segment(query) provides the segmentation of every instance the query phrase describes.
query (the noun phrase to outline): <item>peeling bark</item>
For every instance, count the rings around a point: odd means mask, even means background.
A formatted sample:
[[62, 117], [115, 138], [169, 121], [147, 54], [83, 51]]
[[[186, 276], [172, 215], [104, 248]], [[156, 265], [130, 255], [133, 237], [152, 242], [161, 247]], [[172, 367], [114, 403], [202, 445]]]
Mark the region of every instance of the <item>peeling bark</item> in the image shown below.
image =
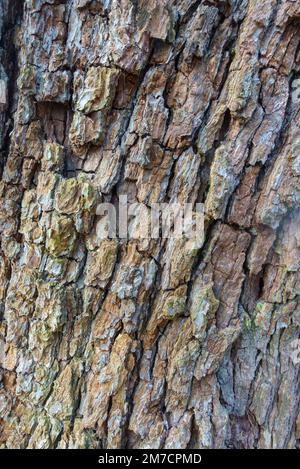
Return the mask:
[[[1, 385], [0, 390], [1, 448], [298, 448], [300, 439], [299, 386], [299, 361], [294, 348], [300, 332], [299, 288], [300, 255], [300, 132], [299, 128], [300, 60], [300, 2], [291, 0], [65, 0], [0, 0], [0, 241], [0, 341]], [[205, 207], [205, 240], [201, 249], [191, 251], [184, 239], [154, 239], [146, 241], [100, 240], [95, 235], [103, 220], [95, 213], [98, 202], [116, 203], [123, 193], [132, 201], [150, 205], [159, 202], [203, 203]]]

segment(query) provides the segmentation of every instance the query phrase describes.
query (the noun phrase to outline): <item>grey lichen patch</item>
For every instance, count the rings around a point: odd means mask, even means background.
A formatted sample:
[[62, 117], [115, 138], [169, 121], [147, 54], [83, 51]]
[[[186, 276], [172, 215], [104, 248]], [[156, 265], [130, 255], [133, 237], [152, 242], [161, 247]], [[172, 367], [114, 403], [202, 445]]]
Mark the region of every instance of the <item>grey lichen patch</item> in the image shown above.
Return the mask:
[[212, 319], [217, 311], [219, 306], [219, 300], [215, 297], [213, 289], [213, 283], [208, 285], [204, 286], [197, 291], [195, 291], [190, 309], [190, 313], [192, 321], [193, 327], [193, 331], [194, 335], [197, 339], [201, 339], [204, 337], [208, 321]]
[[116, 292], [119, 298], [119, 299], [132, 298], [138, 297], [137, 296], [143, 280], [144, 274], [144, 267], [136, 267], [128, 265], [119, 271], [116, 279], [112, 285], [112, 292]]
[[260, 302], [257, 302], [254, 314], [254, 318], [253, 325], [263, 333], [266, 334], [269, 330], [270, 325], [272, 317], [272, 313], [274, 309], [274, 305], [270, 303], [262, 301], [258, 301]]
[[5, 80], [2, 78], [0, 78], [0, 110], [1, 110], [6, 107], [7, 103], [7, 93], [8, 95], [7, 88], [7, 80]]
[[165, 295], [159, 316], [166, 319], [171, 320], [185, 313], [186, 293], [186, 287], [180, 287], [173, 292], [169, 293]]
[[33, 189], [24, 192], [21, 208], [21, 224], [26, 223], [26, 221], [31, 220], [38, 221], [41, 211], [39, 205], [36, 200], [36, 191]]
[[122, 160], [122, 157], [120, 149], [115, 150], [112, 158], [112, 152], [108, 151], [103, 151], [103, 158], [101, 161], [95, 177], [95, 182], [102, 192], [106, 194], [109, 193], [112, 188], [116, 183], [118, 179], [120, 172]]
[[64, 164], [64, 147], [56, 143], [52, 142], [45, 142], [44, 147], [43, 157], [41, 163], [41, 171], [55, 171], [59, 172], [62, 171]]
[[229, 96], [229, 108], [234, 116], [239, 117], [244, 117], [244, 111], [248, 103], [253, 97], [255, 93], [255, 87], [259, 85], [259, 80], [255, 75], [254, 71], [249, 63], [247, 68], [237, 72], [232, 75], [232, 79], [230, 83]]
[[216, 150], [214, 161], [212, 164], [210, 178], [210, 186], [208, 195], [205, 204], [205, 211], [211, 218], [216, 219], [222, 218], [225, 212], [228, 200], [236, 184], [236, 179], [235, 179], [232, 166], [230, 162], [230, 157], [224, 145]]
[[79, 179], [79, 181], [81, 189], [81, 204], [82, 210], [87, 211], [91, 211], [95, 206], [97, 199], [97, 195], [95, 190], [93, 186], [87, 181], [83, 178], [84, 179]]
[[17, 84], [20, 89], [25, 96], [31, 96], [35, 94], [37, 86], [36, 83], [37, 68], [34, 66], [29, 64], [25, 64], [27, 65], [23, 66], [19, 76]]
[[96, 251], [90, 251], [88, 254], [86, 266], [85, 285], [91, 286], [105, 288], [106, 285], [112, 274], [116, 260], [117, 250], [117, 244], [115, 240], [103, 240], [99, 247]]
[[83, 176], [79, 176], [78, 178], [60, 179], [55, 195], [55, 201], [54, 206], [58, 214], [65, 215], [69, 217], [73, 220], [76, 231], [81, 234], [89, 232], [96, 209], [96, 204], [98, 196], [96, 191], [92, 184]]
[[197, 254], [198, 250], [195, 246], [193, 239], [179, 238], [169, 238], [167, 248], [164, 257], [164, 266], [162, 284], [163, 289], [176, 288], [180, 285], [189, 282], [194, 260]]
[[56, 280], [62, 280], [65, 276], [68, 263], [68, 259], [64, 258], [57, 258], [49, 257], [47, 260], [45, 267], [45, 273], [47, 277], [47, 281]]
[[154, 339], [159, 329], [163, 327], [167, 323], [185, 314], [186, 308], [186, 300], [187, 286], [180, 286], [176, 290], [167, 292], [161, 292], [155, 303], [152, 315], [149, 322], [147, 326], [147, 335], [149, 335], [150, 339]]
[[119, 299], [124, 300], [122, 299], [136, 298], [144, 286], [145, 280], [145, 273], [146, 267], [145, 262], [142, 262], [142, 257], [135, 242], [132, 242], [128, 244], [125, 254], [124, 255], [122, 265], [118, 270], [118, 271], [111, 286], [111, 291], [117, 295]]
[[28, 243], [38, 244], [42, 244], [44, 240], [44, 231], [42, 227], [36, 222], [30, 220], [26, 220], [22, 225], [20, 228], [19, 232], [23, 234], [24, 236], [24, 240]]
[[82, 88], [78, 93], [77, 101], [75, 104], [76, 109], [86, 114], [97, 111], [101, 111], [111, 107], [117, 87], [117, 81], [121, 72], [117, 68], [111, 67], [90, 67], [86, 75]]
[[62, 430], [62, 423], [58, 420], [51, 417], [43, 411], [39, 416], [37, 424], [31, 437], [28, 444], [28, 448], [31, 449], [35, 448], [38, 449], [49, 449], [53, 448], [55, 442], [58, 436]]
[[71, 126], [69, 136], [73, 151], [78, 156], [84, 156], [89, 145], [100, 145], [103, 141], [105, 135], [107, 115], [111, 108], [117, 88], [117, 84], [120, 72], [117, 68], [111, 67], [90, 67], [87, 72], [85, 79], [79, 74], [76, 75], [74, 86], [75, 91], [74, 100], [75, 112]]
[[51, 172], [40, 172], [37, 183], [36, 191], [37, 201], [41, 209], [45, 211], [50, 211], [53, 209], [54, 201], [55, 190], [58, 182], [59, 182], [59, 175], [55, 173]]
[[47, 412], [51, 415], [62, 420], [68, 419], [72, 417], [76, 396], [76, 392], [81, 374], [83, 369], [81, 360], [73, 359], [62, 371], [54, 383], [54, 387], [49, 400], [47, 401], [46, 408]]
[[54, 211], [51, 222], [51, 226], [47, 234], [46, 248], [51, 255], [55, 257], [66, 256], [70, 256], [74, 249], [77, 236], [73, 220], [69, 217], [61, 215], [55, 212]]
[[46, 344], [50, 344], [53, 340], [54, 334], [50, 327], [47, 323], [40, 322], [36, 322], [32, 324], [29, 337], [29, 342], [31, 343], [32, 347], [36, 347], [38, 344], [41, 348], [43, 343], [45, 346]]
[[64, 103], [68, 103], [70, 99], [70, 95], [71, 73], [68, 71], [58, 71], [54, 72], [44, 72], [39, 76], [36, 96], [36, 101], [47, 102]]
[[81, 211], [86, 210], [90, 212], [95, 205], [96, 201], [96, 193], [94, 187], [87, 181], [83, 178], [70, 178], [68, 179], [62, 179], [58, 185], [55, 196], [55, 207], [58, 212], [62, 214], [69, 215], [76, 214]]
[[52, 286], [50, 282], [41, 283], [38, 290], [38, 297], [36, 301], [36, 309], [33, 317], [44, 323], [52, 334], [56, 334], [62, 331], [67, 319], [66, 290], [65, 288], [58, 286], [59, 287]]

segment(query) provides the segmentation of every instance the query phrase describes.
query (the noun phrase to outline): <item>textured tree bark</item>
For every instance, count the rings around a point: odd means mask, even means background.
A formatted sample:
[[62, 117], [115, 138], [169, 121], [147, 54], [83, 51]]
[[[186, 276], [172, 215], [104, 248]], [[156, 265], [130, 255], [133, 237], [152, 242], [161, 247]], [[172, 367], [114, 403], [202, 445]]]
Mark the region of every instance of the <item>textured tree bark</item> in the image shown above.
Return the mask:
[[[300, 129], [298, 88], [300, 68], [300, 1], [289, 0], [0, 0], [0, 140], [1, 162], [0, 205], [0, 349], [1, 371], [0, 404], [1, 448], [298, 448], [300, 436], [299, 391], [299, 355], [296, 348], [300, 327], [300, 233]], [[98, 202], [118, 203], [119, 195], [126, 193], [130, 201], [151, 205], [158, 202], [205, 203], [205, 240], [202, 248], [190, 250], [187, 239], [99, 240], [96, 233], [104, 219], [95, 213]]]

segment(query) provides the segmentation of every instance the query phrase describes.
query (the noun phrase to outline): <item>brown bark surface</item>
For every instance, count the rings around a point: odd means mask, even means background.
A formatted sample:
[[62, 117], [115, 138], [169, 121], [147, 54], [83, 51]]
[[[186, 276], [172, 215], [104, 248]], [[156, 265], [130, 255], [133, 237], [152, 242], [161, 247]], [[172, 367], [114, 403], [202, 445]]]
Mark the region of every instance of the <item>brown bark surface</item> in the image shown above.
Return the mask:
[[[297, 448], [300, 440], [299, 387], [300, 354], [297, 350], [300, 328], [299, 292], [300, 288], [300, 120], [299, 116], [300, 72], [300, 0], [0, 0], [0, 380], [0, 447], [13, 448]], [[149, 207], [156, 202], [204, 203], [205, 209], [205, 239], [202, 248], [192, 250], [185, 239], [99, 240], [96, 234], [103, 220], [96, 212], [98, 202], [117, 202], [122, 194]]]

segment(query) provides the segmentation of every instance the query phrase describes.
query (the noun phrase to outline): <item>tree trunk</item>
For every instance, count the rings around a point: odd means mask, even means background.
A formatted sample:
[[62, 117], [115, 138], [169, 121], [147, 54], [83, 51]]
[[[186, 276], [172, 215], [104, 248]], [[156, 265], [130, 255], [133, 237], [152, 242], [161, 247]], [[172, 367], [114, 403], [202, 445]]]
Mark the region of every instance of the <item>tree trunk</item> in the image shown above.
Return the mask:
[[[0, 143], [1, 159], [0, 208], [0, 342], [1, 372], [0, 405], [1, 426], [0, 445], [5, 448], [297, 448], [300, 437], [299, 390], [300, 268], [300, 121], [299, 117], [300, 71], [300, 1], [287, 0], [0, 0]], [[156, 203], [203, 203], [205, 211], [204, 245], [192, 250], [187, 237], [147, 239], [100, 239], [99, 234], [106, 220], [96, 210], [102, 202], [118, 205], [119, 197], [126, 194], [130, 203], [139, 202], [149, 208]]]

